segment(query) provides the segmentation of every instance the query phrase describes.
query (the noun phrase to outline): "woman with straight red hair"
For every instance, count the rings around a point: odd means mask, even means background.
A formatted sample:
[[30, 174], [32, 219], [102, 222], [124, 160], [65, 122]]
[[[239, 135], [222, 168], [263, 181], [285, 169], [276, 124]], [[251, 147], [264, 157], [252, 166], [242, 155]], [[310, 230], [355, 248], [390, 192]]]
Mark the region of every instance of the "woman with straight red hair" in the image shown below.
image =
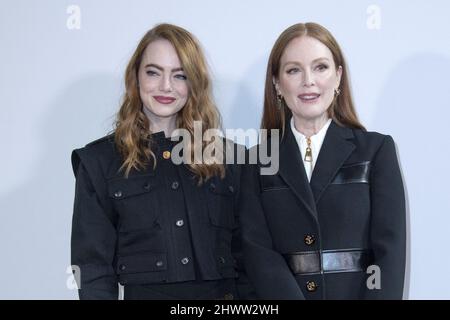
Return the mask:
[[287, 28], [276, 41], [269, 58], [266, 77], [262, 129], [279, 130], [281, 139], [279, 150], [279, 171], [273, 175], [260, 175], [261, 164], [245, 170], [241, 210], [245, 264], [258, 296], [265, 299], [402, 299], [405, 263], [405, 201], [403, 185], [393, 139], [389, 136], [367, 131], [359, 121], [352, 101], [346, 63], [338, 43], [328, 30], [315, 23], [300, 23]]

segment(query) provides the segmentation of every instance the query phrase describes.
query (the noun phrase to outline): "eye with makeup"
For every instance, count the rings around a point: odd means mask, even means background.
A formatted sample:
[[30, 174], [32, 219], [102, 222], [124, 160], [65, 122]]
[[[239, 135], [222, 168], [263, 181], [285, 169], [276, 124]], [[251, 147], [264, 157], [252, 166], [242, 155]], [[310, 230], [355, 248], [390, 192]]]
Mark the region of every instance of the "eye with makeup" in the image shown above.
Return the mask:
[[289, 74], [295, 74], [301, 71], [300, 68], [296, 67], [290, 67], [292, 68], [287, 68], [286, 73]]
[[146, 74], [149, 76], [157, 76], [159, 75], [156, 71], [149, 69], [147, 71], [146, 69]]
[[186, 75], [182, 74], [178, 74], [174, 75], [175, 78], [179, 80], [183, 80], [183, 81], [187, 80], [187, 79]]
[[315, 69], [319, 71], [324, 71], [328, 69], [329, 68], [327, 64], [321, 64], [317, 65]]

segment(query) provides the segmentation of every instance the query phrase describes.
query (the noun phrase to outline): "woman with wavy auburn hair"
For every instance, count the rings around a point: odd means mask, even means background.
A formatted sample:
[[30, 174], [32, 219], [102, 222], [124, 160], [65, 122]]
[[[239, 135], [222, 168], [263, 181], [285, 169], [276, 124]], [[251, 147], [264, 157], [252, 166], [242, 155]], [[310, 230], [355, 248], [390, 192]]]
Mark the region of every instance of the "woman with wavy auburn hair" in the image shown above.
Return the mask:
[[[176, 114], [176, 117], [171, 117], [165, 133], [169, 135], [176, 128], [188, 129], [193, 139], [194, 135], [194, 121], [201, 121], [203, 133], [209, 129], [215, 129], [220, 127], [220, 115], [213, 101], [211, 91], [211, 83], [205, 58], [196, 39], [184, 29], [167, 24], [161, 24], [148, 32], [141, 40], [126, 69], [125, 78], [126, 93], [116, 121], [115, 140], [116, 144], [125, 159], [123, 165], [127, 175], [133, 167], [137, 169], [144, 166], [150, 158], [156, 163], [155, 155], [150, 148], [152, 137], [148, 132], [157, 132], [160, 119], [152, 117], [157, 105], [170, 106], [170, 108], [161, 108], [162, 117], [168, 118], [166, 113]], [[174, 84], [174, 89], [180, 88], [181, 92], [174, 90], [175, 94], [179, 94], [181, 98], [175, 102], [175, 109], [173, 109], [171, 101], [157, 100], [158, 104], [152, 103], [155, 99], [151, 93], [146, 92], [144, 85], [145, 78], [150, 73], [156, 77], [161, 70], [156, 66], [145, 64], [147, 55], [150, 51], [147, 47], [156, 40], [162, 41], [163, 38], [166, 45], [170, 42], [179, 61], [180, 69], [173, 72]], [[224, 176], [224, 168], [222, 164], [206, 165], [200, 165], [190, 164], [190, 168], [201, 180], [218, 174]], [[197, 148], [205, 149], [205, 142]], [[190, 151], [193, 157], [194, 150], [192, 147]], [[158, 126], [152, 130], [151, 125]], [[159, 123], [151, 123], [152, 119]], [[164, 99], [163, 95], [158, 99]], [[142, 142], [145, 146], [142, 149]], [[143, 104], [147, 108], [142, 108]]]
[[234, 165], [224, 165], [214, 152], [201, 162], [189, 161], [179, 164], [175, 161], [175, 144], [170, 137], [176, 135], [176, 130], [181, 129], [188, 133], [184, 138], [183, 158], [191, 161], [197, 151], [202, 152], [210, 145], [206, 142], [194, 143], [195, 121], [201, 122], [202, 131], [220, 128], [220, 117], [211, 95], [211, 85], [206, 62], [198, 41], [187, 31], [175, 25], [161, 24], [147, 32], [138, 45], [126, 69], [124, 101], [118, 113], [114, 132], [72, 152], [72, 164], [76, 179], [75, 201], [72, 228], [72, 265], [76, 266], [80, 299], [118, 299], [118, 283], [124, 285], [124, 299], [222, 299], [245, 298], [237, 288], [247, 290], [245, 277], [239, 268], [240, 246], [234, 203], [239, 192], [240, 168]]
[[277, 39], [270, 55], [266, 76], [262, 129], [282, 130], [279, 152], [279, 172], [273, 175], [260, 175], [261, 164], [244, 172], [241, 219], [245, 267], [259, 297], [273, 299], [402, 299], [405, 262], [405, 202], [403, 185], [393, 139], [389, 136], [366, 131], [356, 115], [351, 96], [346, 63], [338, 43], [328, 30], [316, 23], [299, 23], [288, 28]]

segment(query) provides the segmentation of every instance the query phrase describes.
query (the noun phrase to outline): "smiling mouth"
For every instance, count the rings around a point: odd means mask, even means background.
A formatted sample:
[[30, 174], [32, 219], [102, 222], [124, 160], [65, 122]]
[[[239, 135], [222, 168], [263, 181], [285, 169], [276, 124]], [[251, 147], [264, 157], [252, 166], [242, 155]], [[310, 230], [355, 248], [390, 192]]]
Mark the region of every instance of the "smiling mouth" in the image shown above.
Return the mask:
[[169, 104], [173, 103], [176, 99], [172, 97], [162, 96], [153, 96], [153, 98], [157, 101], [162, 104]]
[[312, 93], [310, 94], [302, 94], [297, 97], [304, 103], [314, 103], [319, 99], [320, 95], [321, 94]]

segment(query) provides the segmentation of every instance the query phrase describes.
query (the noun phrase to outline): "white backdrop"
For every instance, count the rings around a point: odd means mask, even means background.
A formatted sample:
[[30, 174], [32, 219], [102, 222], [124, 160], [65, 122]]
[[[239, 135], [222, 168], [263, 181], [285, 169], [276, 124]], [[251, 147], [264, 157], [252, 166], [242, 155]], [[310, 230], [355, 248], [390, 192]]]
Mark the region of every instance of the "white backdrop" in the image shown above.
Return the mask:
[[213, 75], [216, 100], [223, 115], [225, 128], [257, 128], [260, 120], [266, 62], [273, 43], [282, 30], [295, 23], [313, 21], [323, 24], [332, 32], [340, 43], [348, 60], [355, 102], [361, 119], [368, 129], [392, 135], [397, 144], [408, 197], [409, 255], [405, 295], [411, 299], [450, 299], [450, 254], [449, 250], [450, 204], [446, 181], [450, 176], [448, 166], [450, 155], [446, 131], [450, 114], [450, 43], [448, 39], [450, 2], [433, 0], [346, 1], [256, 0], [247, 1], [153, 0], [0, 0], [0, 136], [4, 137], [0, 159], [1, 176], [0, 183], [0, 284], [0, 299], [73, 299], [78, 296], [67, 284], [69, 275], [66, 270], [70, 263], [70, 234], [74, 187], [74, 180], [70, 163], [70, 151], [104, 135], [109, 131], [123, 91], [122, 78], [125, 66], [139, 40], [148, 29], [161, 22], [174, 23], [186, 28], [196, 35], [205, 49]]

